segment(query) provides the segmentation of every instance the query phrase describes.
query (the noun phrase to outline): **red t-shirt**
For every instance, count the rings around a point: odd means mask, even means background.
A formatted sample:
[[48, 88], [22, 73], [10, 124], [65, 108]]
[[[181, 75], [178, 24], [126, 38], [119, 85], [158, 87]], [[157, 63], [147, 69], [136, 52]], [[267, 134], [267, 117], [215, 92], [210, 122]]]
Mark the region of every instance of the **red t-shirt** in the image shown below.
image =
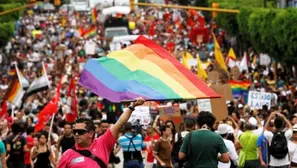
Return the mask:
[[31, 164], [30, 159], [30, 150], [34, 145], [34, 138], [33, 137], [28, 135], [26, 138], [27, 144], [27, 146], [29, 150], [27, 153], [26, 151], [24, 157], [25, 163], [26, 165]]
[[[149, 146], [147, 158], [147, 162], [152, 163], [154, 162], [153, 152], [153, 148], [152, 144]], [[153, 135], [155, 136], [146, 136], [145, 141], [146, 142], [156, 141], [161, 137], [157, 134]]]

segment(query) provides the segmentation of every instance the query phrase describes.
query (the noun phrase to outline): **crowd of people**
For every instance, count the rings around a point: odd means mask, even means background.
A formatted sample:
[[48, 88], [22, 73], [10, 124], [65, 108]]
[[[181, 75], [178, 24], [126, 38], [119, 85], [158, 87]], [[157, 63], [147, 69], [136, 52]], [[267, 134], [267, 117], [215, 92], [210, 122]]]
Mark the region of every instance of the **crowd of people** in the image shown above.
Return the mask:
[[[140, 129], [136, 129], [134, 124], [127, 122], [135, 107], [144, 103], [141, 98], [129, 106], [125, 105], [114, 105], [78, 85], [76, 89], [79, 105], [79, 116], [75, 124], [66, 122], [65, 117], [67, 94], [70, 78], [78, 80], [84, 64], [88, 58], [95, 58], [103, 56], [110, 52], [108, 41], [104, 37], [104, 28], [102, 22], [98, 21], [96, 35], [88, 38], [80, 37], [80, 28], [88, 28], [92, 27], [90, 14], [69, 14], [56, 11], [43, 11], [40, 6], [34, 8], [26, 9], [23, 16], [15, 24], [15, 35], [0, 53], [0, 95], [2, 103], [13, 77], [11, 70], [15, 64], [30, 83], [36, 78], [41, 61], [45, 64], [51, 88], [45, 91], [39, 92], [25, 99], [20, 107], [14, 107], [10, 103], [7, 114], [0, 124], [1, 136], [0, 148], [1, 158], [1, 167], [8, 168], [74, 167], [116, 167], [120, 160], [118, 153], [122, 149], [125, 168], [150, 167], [162, 167], [166, 168], [181, 167], [233, 168], [238, 167], [252, 168], [269, 167], [278, 168], [297, 167], [297, 151], [296, 80], [290, 76], [282, 65], [278, 64], [260, 65], [259, 56], [251, 48], [248, 52], [249, 68], [241, 72], [238, 80], [253, 81], [250, 90], [254, 90], [273, 93], [274, 97], [270, 110], [265, 106], [261, 109], [252, 110], [243, 98], [234, 100], [228, 102], [229, 117], [221, 121], [216, 121], [215, 116], [208, 112], [198, 112], [197, 104], [192, 101], [188, 103], [189, 107], [180, 111], [187, 115], [184, 127], [178, 130], [172, 120], [162, 121], [158, 115], [152, 124]], [[213, 38], [210, 32], [215, 32], [225, 58], [230, 47], [236, 48], [236, 39], [227, 35], [228, 30], [219, 29], [213, 21], [205, 22], [207, 37], [202, 39], [191, 34], [192, 30], [201, 26], [203, 17], [199, 12], [187, 11], [172, 9], [144, 8], [122, 17], [137, 24], [131, 33], [149, 35], [154, 41], [165, 48], [179, 60], [185, 50], [195, 57], [199, 56], [205, 64], [215, 64]], [[33, 129], [38, 121], [39, 113], [55, 94], [55, 90], [61, 77], [63, 77], [63, 85], [61, 89], [61, 99], [59, 103], [59, 109], [54, 118], [52, 126], [49, 121], [40, 132], [36, 133]], [[167, 102], [156, 102], [160, 105], [172, 104]], [[122, 48], [127, 47], [127, 43], [122, 43]], [[197, 69], [192, 66], [192, 71], [196, 73]], [[211, 71], [212, 67], [205, 70]]]

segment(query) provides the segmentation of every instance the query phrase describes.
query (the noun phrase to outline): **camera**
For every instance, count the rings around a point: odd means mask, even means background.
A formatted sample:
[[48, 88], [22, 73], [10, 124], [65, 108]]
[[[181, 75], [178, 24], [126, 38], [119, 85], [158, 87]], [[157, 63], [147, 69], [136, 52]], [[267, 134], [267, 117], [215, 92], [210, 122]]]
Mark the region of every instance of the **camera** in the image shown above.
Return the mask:
[[142, 128], [144, 126], [140, 124], [140, 119], [137, 119], [135, 123], [133, 123], [132, 128], [132, 134], [134, 135], [141, 134], [143, 138], [142, 132]]

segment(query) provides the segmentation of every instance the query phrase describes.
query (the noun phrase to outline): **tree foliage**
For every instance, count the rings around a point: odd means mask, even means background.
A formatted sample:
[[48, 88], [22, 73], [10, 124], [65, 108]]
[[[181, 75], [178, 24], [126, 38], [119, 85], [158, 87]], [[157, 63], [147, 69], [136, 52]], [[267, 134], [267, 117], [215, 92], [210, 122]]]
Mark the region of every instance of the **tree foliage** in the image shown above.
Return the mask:
[[236, 8], [240, 10], [240, 13], [236, 15], [235, 14], [219, 13], [216, 19], [218, 25], [223, 28], [226, 29], [229, 34], [237, 37], [239, 43], [245, 47], [241, 49], [245, 50], [251, 46], [259, 53], [266, 53], [275, 58], [276, 60], [286, 64], [287, 65], [292, 65], [297, 64], [297, 59], [295, 56], [297, 52], [297, 45], [295, 44], [297, 40], [297, 27], [294, 23], [296, 22], [297, 18], [297, 9], [294, 8], [290, 9], [260, 8], [256, 8], [256, 4], [259, 3], [254, 0], [255, 4], [252, 3], [253, 0], [239, 0], [240, 3], [246, 3], [250, 2], [250, 6], [242, 6], [234, 5], [234, 3], [225, 3], [238, 0], [225, 0], [223, 3], [223, 0], [215, 0], [218, 1], [222, 1], [222, 5], [220, 2], [220, 8], [232, 9]]
[[26, 0], [0, 0], [0, 4], [4, 4], [15, 3], [19, 3], [24, 4], [28, 1]]
[[[264, 0], [208, 0], [208, 2], [210, 5], [210, 7], [212, 3], [215, 2], [219, 3], [220, 8], [231, 8], [235, 7], [239, 8], [244, 7], [252, 7], [259, 8], [264, 7]], [[267, 7], [275, 7], [276, 5], [275, 1], [273, 0], [267, 0]]]
[[[22, 11], [21, 9], [21, 11], [17, 11], [1, 16], [0, 17], [0, 23], [7, 22], [14, 20], [20, 19], [19, 18]], [[1, 4], [0, 7], [0, 12], [2, 12], [10, 10], [16, 8], [20, 7], [23, 5], [20, 3], [11, 3], [7, 4]]]
[[14, 22], [7, 22], [3, 23], [0, 23], [0, 46], [5, 46], [10, 39], [13, 35], [14, 31]]
[[[208, 7], [210, 5], [208, 1], [209, 0], [195, 0], [195, 6], [200, 7]], [[206, 12], [204, 11], [202, 12], [205, 18], [205, 19], [207, 22], [211, 20], [211, 13], [210, 12]], [[189, 0], [188, 0], [189, 2], [191, 1]]]
[[[20, 10], [18, 11], [17, 11], [0, 16], [0, 47], [4, 47], [13, 35], [14, 31], [14, 22], [19, 19], [23, 11], [24, 10]], [[0, 0], [0, 12], [2, 12], [14, 9], [22, 6], [23, 5], [23, 1], [21, 0]]]

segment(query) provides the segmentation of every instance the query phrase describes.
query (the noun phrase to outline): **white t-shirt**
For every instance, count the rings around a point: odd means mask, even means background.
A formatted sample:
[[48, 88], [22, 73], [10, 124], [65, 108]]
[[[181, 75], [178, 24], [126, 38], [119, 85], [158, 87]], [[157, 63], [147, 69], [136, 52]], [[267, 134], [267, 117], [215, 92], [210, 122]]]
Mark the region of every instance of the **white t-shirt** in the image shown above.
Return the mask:
[[261, 127], [257, 128], [257, 129], [252, 131], [253, 133], [259, 136], [263, 133], [263, 127]]
[[232, 161], [235, 163], [236, 163], [238, 159], [238, 155], [236, 151], [235, 147], [232, 141], [225, 139], [223, 139], [226, 146], [227, 147], [230, 159], [230, 160], [229, 162], [227, 163], [218, 162], [218, 168], [230, 168], [231, 164], [231, 163], [230, 161]]
[[[282, 166], [289, 165], [290, 163], [289, 154], [287, 154], [285, 158], [281, 159], [277, 159], [270, 155], [270, 160], [269, 165], [272, 166]], [[273, 136], [275, 135], [271, 132], [266, 130], [265, 132], [264, 130], [264, 135], [267, 140], [268, 140], [270, 146]], [[288, 129], [285, 133], [286, 134], [284, 134], [288, 142], [288, 149], [289, 147], [289, 141], [292, 136], [293, 132], [292, 129]]]
[[293, 143], [292, 141], [288, 141], [288, 147], [291, 158], [291, 161], [295, 163], [297, 163], [297, 144]]
[[[181, 137], [183, 138], [190, 132], [188, 131], [185, 131], [181, 132]], [[175, 144], [178, 140], [178, 134], [180, 133], [176, 133], [175, 136]]]

